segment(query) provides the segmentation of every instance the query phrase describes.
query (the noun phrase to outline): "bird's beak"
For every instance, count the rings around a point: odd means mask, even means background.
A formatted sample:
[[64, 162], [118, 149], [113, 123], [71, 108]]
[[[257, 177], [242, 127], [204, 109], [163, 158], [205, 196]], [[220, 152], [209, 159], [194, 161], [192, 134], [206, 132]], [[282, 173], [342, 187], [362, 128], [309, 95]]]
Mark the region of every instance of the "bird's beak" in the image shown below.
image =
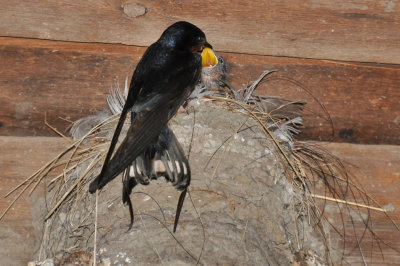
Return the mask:
[[218, 59], [214, 52], [213, 53], [212, 47], [210, 44], [206, 43], [201, 54], [202, 60], [202, 67], [213, 67], [218, 64]]

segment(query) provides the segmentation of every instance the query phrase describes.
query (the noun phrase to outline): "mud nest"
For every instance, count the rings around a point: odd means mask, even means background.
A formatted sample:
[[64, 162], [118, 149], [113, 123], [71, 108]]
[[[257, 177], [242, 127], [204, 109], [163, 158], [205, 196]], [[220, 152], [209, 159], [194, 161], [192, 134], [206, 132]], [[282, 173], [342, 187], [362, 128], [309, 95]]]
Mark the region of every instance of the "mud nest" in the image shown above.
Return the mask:
[[[178, 114], [170, 124], [183, 146], [188, 152], [193, 175], [189, 196], [185, 203], [176, 235], [171, 233], [171, 225], [174, 219], [176, 204], [179, 194], [171, 185], [162, 180], [158, 180], [147, 186], [138, 186], [132, 195], [135, 217], [133, 228], [127, 232], [129, 221], [128, 209], [122, 205], [121, 198], [122, 184], [118, 178], [102, 190], [98, 198], [97, 214], [98, 218], [98, 235], [97, 248], [101, 259], [108, 258], [113, 263], [131, 263], [135, 264], [154, 263], [175, 265], [199, 263], [208, 265], [218, 263], [239, 264], [258, 264], [287, 265], [300, 250], [321, 258], [325, 257], [324, 243], [309, 223], [307, 210], [301, 197], [301, 192], [287, 180], [281, 159], [277, 154], [275, 143], [267, 138], [257, 123], [246, 115], [228, 110], [223, 106], [210, 102], [195, 103], [188, 107], [191, 112]], [[84, 249], [89, 254], [93, 249], [93, 227], [95, 204], [95, 198], [86, 194], [69, 201], [61, 206], [53, 215], [48, 230], [52, 231], [44, 241], [42, 251], [45, 257], [63, 257], [65, 250], [69, 253]], [[82, 174], [92, 162], [88, 161], [76, 172], [76, 178], [72, 178], [71, 183]], [[87, 180], [93, 179], [101, 164], [100, 163], [89, 172]], [[112, 137], [112, 131], [108, 131], [106, 138]]]
[[[266, 71], [251, 86], [239, 91], [233, 90], [226, 84], [221, 84], [227, 90], [209, 92], [207, 86], [197, 86], [193, 98], [205, 96], [206, 98], [192, 100], [186, 107], [186, 111], [178, 114], [170, 121], [170, 125], [184, 148], [189, 159], [192, 171], [192, 180], [180, 219], [177, 232], [173, 234], [172, 229], [179, 192], [163, 179], [154, 180], [147, 186], [136, 186], [131, 196], [135, 217], [132, 229], [128, 231], [129, 221], [129, 209], [121, 203], [122, 184], [118, 177], [95, 196], [87, 194], [88, 184], [99, 173], [124, 101], [123, 95], [118, 88], [112, 89], [108, 102], [111, 109], [75, 122], [72, 131], [75, 139], [68, 148], [21, 185], [39, 184], [49, 172], [61, 166], [62, 170], [55, 178], [46, 181], [47, 193], [43, 201], [37, 201], [35, 208], [43, 211], [35, 213], [36, 219], [43, 222], [39, 229], [43, 235], [38, 253], [38, 260], [48, 259], [60, 264], [81, 259], [92, 261], [94, 251], [97, 258], [103, 265], [146, 264], [191, 265], [197, 264], [284, 265], [315, 265], [341, 263], [348, 247], [330, 241], [330, 232], [336, 231], [345, 243], [345, 237], [340, 232], [345, 230], [344, 216], [359, 217], [357, 222], [365, 225], [364, 235], [367, 231], [379, 242], [370, 225], [370, 210], [374, 208], [385, 213], [379, 206], [371, 207], [372, 199], [350, 180], [340, 160], [311, 144], [296, 142], [294, 137], [302, 123], [300, 113], [304, 103], [256, 95], [254, 90], [258, 83], [271, 72]], [[342, 224], [327, 219], [328, 212], [340, 215]], [[316, 197], [333, 203], [322, 207], [314, 201]], [[358, 243], [350, 248], [351, 252], [362, 246]], [[126, 121], [122, 135], [130, 125]], [[315, 191], [324, 191], [325, 195], [317, 195]], [[355, 225], [352, 219], [352, 227], [355, 235]]]

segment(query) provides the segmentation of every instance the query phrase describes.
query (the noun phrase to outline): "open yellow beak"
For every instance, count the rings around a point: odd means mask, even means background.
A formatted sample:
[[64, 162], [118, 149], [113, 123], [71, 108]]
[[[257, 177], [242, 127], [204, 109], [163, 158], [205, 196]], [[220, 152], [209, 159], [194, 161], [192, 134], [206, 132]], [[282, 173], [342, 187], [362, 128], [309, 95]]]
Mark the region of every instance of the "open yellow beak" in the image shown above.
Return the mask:
[[208, 48], [209, 47], [204, 47], [204, 48], [201, 54], [202, 60], [202, 67], [213, 67], [218, 64], [218, 60], [212, 49]]

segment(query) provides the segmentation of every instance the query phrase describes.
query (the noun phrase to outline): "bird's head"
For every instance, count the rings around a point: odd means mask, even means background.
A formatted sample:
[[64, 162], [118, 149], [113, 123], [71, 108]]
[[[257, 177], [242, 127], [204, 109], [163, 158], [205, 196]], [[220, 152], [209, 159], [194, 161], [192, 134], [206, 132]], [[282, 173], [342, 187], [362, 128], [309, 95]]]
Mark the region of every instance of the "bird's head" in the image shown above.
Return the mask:
[[187, 52], [202, 52], [204, 47], [212, 48], [212, 46], [207, 42], [206, 37], [203, 31], [194, 25], [189, 22], [181, 21], [175, 23], [167, 28], [163, 33], [159, 40], [163, 42], [163, 44], [170, 48], [178, 51]]
[[169, 27], [165, 30], [160, 38], [160, 40], [163, 44], [172, 49], [183, 52], [196, 52], [201, 53], [202, 59], [202, 63], [203, 67], [211, 67], [216, 65], [218, 61], [215, 55], [212, 50], [212, 46], [207, 42], [206, 37], [203, 31], [194, 25], [188, 22], [182, 21], [175, 23]]

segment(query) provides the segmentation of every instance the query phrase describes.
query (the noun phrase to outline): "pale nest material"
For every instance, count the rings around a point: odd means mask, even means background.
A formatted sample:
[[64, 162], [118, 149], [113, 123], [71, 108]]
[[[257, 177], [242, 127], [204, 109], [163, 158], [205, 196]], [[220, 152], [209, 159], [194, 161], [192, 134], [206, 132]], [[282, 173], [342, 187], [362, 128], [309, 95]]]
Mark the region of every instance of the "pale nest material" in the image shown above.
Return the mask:
[[[254, 119], [241, 110], [235, 111], [223, 104], [193, 100], [187, 107], [187, 112], [178, 114], [169, 124], [190, 157], [192, 172], [192, 183], [190, 187], [190, 199], [186, 200], [177, 233], [173, 236], [168, 229], [173, 219], [178, 195], [173, 187], [162, 180], [153, 181], [149, 186], [137, 186], [132, 196], [136, 219], [131, 231], [126, 232], [129, 219], [128, 209], [121, 204], [120, 193], [122, 186], [118, 178], [103, 189], [99, 195], [98, 218], [98, 240], [99, 259], [110, 259], [114, 264], [131, 262], [135, 264], [153, 263], [177, 265], [199, 263], [208, 265], [217, 263], [240, 264], [288, 264], [299, 251], [312, 252], [318, 259], [326, 256], [323, 242], [314, 236], [313, 228], [308, 224], [307, 213], [303, 205], [301, 193], [286, 177], [276, 146]], [[42, 257], [63, 257], [62, 249], [70, 253], [82, 249], [91, 252], [93, 243], [93, 229], [89, 226], [93, 219], [93, 197], [76, 194], [76, 199], [61, 205], [51, 217], [52, 234], [43, 240]], [[301, 118], [296, 116], [290, 119], [271, 121], [268, 126], [276, 136], [289, 150], [294, 146], [292, 134], [297, 132], [296, 125], [301, 125]], [[102, 160], [94, 161], [99, 157], [95, 157], [76, 168], [69, 176], [67, 183], [74, 183], [85, 172], [89, 172], [83, 182], [83, 186], [99, 172]], [[72, 127], [73, 139], [79, 139], [93, 128], [93, 124], [103, 120], [106, 112], [78, 120]], [[113, 114], [118, 114], [122, 109], [126, 95], [117, 85], [112, 87], [107, 101]], [[240, 91], [235, 97], [259, 103], [263, 109], [267, 102], [253, 95], [253, 90]], [[204, 89], [207, 85], [199, 84], [192, 97], [220, 95], [220, 92]], [[112, 126], [97, 129], [95, 135], [111, 140]], [[91, 137], [88, 145], [97, 146]], [[95, 165], [90, 171], [86, 168]]]
[[[307, 213], [302, 204], [297, 188], [286, 179], [282, 164], [273, 143], [267, 139], [255, 122], [244, 114], [231, 112], [221, 105], [205, 102], [198, 105], [194, 102], [187, 108], [191, 112], [178, 114], [173, 120], [170, 125], [187, 151], [191, 145], [190, 160], [193, 175], [190, 188], [191, 200], [187, 199], [184, 205], [179, 227], [175, 236], [182, 246], [177, 245], [176, 241], [163, 224], [170, 230], [174, 217], [178, 193], [173, 187], [162, 180], [158, 180], [147, 186], [139, 186], [135, 189], [132, 197], [136, 218], [132, 230], [127, 232], [129, 221], [128, 209], [122, 205], [120, 197], [122, 186], [118, 178], [103, 189], [99, 197], [98, 216], [99, 240], [97, 244], [100, 259], [110, 259], [114, 264], [125, 263], [127, 259], [134, 264], [150, 263], [176, 265], [194, 265], [201, 252], [200, 263], [211, 266], [216, 263], [264, 265], [288, 265], [299, 250], [312, 251], [318, 257], [323, 258], [325, 253], [323, 242], [314, 236], [313, 228], [308, 224]], [[89, 225], [93, 218], [93, 197], [86, 196], [75, 209], [75, 215], [68, 214], [68, 208], [72, 208], [72, 203], [63, 207], [58, 211], [52, 233], [59, 241], [66, 227], [72, 228], [69, 236], [65, 235], [64, 248], [92, 250], [92, 229], [86, 227], [73, 231], [79, 224]], [[93, 173], [97, 173], [102, 164], [98, 163]], [[79, 172], [85, 171], [84, 166]]]
[[[175, 236], [190, 255], [179, 246], [166, 228], [151, 216], [156, 217], [171, 229], [171, 223], [173, 222], [178, 194], [172, 186], [161, 180], [152, 183], [148, 186], [138, 186], [134, 192], [144, 192], [151, 196], [160, 204], [162, 211], [149, 196], [141, 193], [133, 195], [132, 200], [135, 207], [136, 219], [132, 231], [125, 233], [129, 219], [127, 209], [121, 205], [119, 195], [121, 186], [118, 180], [102, 192], [100, 197], [99, 216], [100, 240], [97, 247], [106, 249], [100, 257], [109, 257], [118, 261], [117, 255], [122, 252], [135, 264], [149, 263], [175, 265], [191, 265], [196, 263], [205, 240], [200, 263], [207, 265], [219, 263], [249, 265], [287, 265], [299, 248], [309, 249], [323, 257], [324, 253], [323, 243], [313, 236], [313, 229], [307, 225], [306, 212], [301, 206], [296, 190], [287, 180], [273, 144], [264, 138], [262, 133], [251, 119], [240, 113], [233, 113], [212, 103], [203, 103], [192, 112], [180, 114], [172, 121], [171, 127], [187, 150], [191, 142], [190, 161], [193, 175], [190, 191], [192, 201], [188, 198], [184, 205], [179, 227]], [[223, 142], [225, 145], [215, 152]], [[196, 121], [193, 129], [194, 116]], [[193, 140], [191, 135], [194, 129]], [[213, 154], [213, 159], [208, 163]]]

